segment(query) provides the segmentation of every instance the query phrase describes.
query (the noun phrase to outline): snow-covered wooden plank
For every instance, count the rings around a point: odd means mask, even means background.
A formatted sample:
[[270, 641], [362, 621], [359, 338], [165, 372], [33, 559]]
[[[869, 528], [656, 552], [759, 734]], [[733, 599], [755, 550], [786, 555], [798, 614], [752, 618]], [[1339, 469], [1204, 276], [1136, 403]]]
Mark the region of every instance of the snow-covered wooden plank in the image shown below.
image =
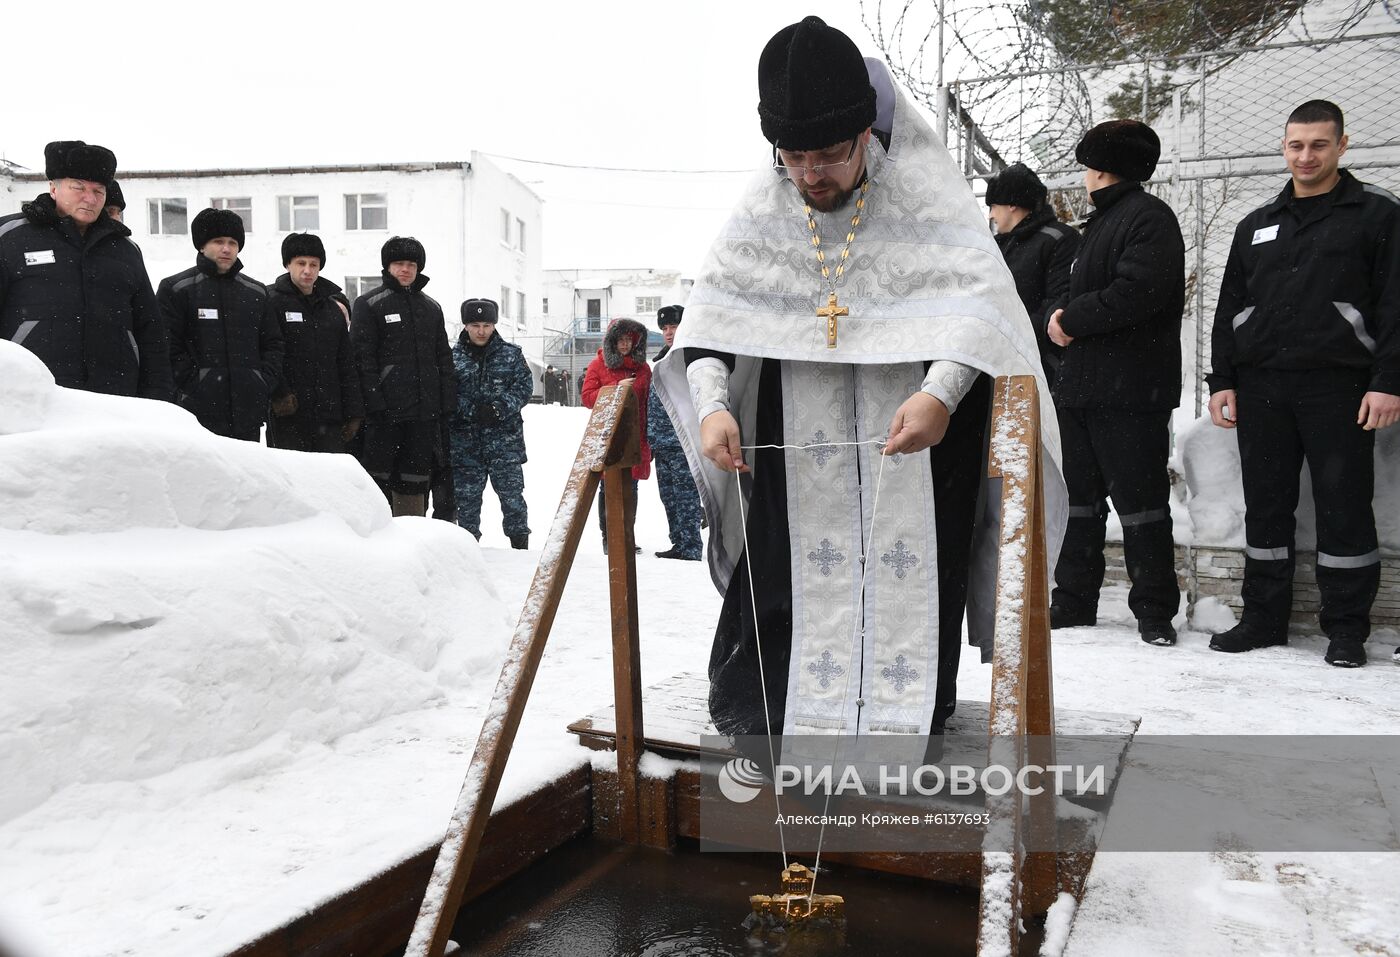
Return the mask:
[[636, 430], [638, 404], [629, 380], [601, 391], [584, 434], [512, 639], [455, 809], [430, 877], [404, 957], [442, 957], [476, 855], [563, 591], [603, 469], [621, 463], [631, 446], [622, 428], [629, 421]]

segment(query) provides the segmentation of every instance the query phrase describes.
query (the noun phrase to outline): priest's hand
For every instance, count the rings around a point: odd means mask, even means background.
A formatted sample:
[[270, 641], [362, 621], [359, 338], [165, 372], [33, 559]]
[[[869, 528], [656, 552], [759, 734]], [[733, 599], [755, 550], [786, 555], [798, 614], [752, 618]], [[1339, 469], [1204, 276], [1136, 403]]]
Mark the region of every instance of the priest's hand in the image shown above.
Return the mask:
[[1057, 309], [1051, 316], [1047, 326], [1047, 334], [1051, 341], [1062, 347], [1068, 347], [1074, 338], [1066, 333], [1061, 324], [1061, 319], [1064, 309]]
[[941, 400], [921, 391], [915, 393], [900, 406], [893, 417], [889, 430], [889, 441], [883, 450], [883, 454], [909, 453], [923, 451], [941, 442], [945, 435], [950, 421], [950, 412]]
[[706, 415], [700, 426], [702, 454], [718, 468], [726, 472], [749, 472], [750, 468], [744, 463], [740, 446], [740, 432], [736, 421], [729, 411], [721, 409]]

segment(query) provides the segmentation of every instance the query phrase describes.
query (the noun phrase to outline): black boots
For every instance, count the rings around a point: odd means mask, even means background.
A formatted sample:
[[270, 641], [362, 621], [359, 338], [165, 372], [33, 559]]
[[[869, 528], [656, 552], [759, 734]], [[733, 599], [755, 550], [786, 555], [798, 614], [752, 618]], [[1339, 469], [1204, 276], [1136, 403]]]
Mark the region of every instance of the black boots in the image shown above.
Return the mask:
[[1331, 638], [1324, 658], [1327, 663], [1336, 667], [1355, 668], [1364, 666], [1368, 662], [1363, 640], [1353, 637], [1339, 636]]
[[524, 550], [528, 548], [528, 535], [514, 535], [509, 537], [511, 548], [519, 550]]
[[1286, 633], [1279, 635], [1264, 635], [1242, 621], [1233, 627], [1212, 637], [1209, 646], [1212, 650], [1229, 653], [1240, 653], [1262, 648], [1287, 644]]
[[1177, 641], [1177, 635], [1169, 620], [1146, 618], [1138, 621], [1138, 630], [1143, 641], [1149, 644], [1160, 646], [1174, 646]]
[[1069, 627], [1092, 626], [1096, 624], [1096, 612], [1082, 613], [1073, 613], [1064, 606], [1051, 603], [1050, 609], [1050, 620], [1052, 629], [1057, 629]]

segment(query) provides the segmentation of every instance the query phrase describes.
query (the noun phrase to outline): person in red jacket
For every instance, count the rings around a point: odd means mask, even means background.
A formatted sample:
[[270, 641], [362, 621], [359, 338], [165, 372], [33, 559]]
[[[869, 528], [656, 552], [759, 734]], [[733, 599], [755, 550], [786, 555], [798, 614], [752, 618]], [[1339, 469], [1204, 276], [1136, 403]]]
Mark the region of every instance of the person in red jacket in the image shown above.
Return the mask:
[[[594, 406], [601, 388], [634, 378], [633, 389], [637, 399], [640, 421], [642, 462], [632, 468], [627, 490], [627, 513], [634, 521], [636, 502], [636, 482], [649, 477], [651, 454], [646, 438], [646, 409], [652, 373], [646, 361], [647, 330], [641, 323], [627, 319], [617, 319], [610, 325], [601, 348], [586, 370], [582, 388], [582, 402], [588, 409]], [[607, 552], [606, 509], [604, 491], [600, 486], [598, 500], [599, 523], [603, 538], [603, 551]]]

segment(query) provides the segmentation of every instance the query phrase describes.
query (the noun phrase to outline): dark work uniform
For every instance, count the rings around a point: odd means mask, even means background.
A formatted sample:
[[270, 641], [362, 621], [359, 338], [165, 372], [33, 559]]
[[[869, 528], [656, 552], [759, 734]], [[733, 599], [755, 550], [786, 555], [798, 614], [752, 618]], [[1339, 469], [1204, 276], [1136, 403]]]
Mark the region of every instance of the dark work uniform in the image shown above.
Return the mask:
[[[701, 529], [703, 511], [696, 486], [674, 426], [661, 403], [657, 390], [651, 389], [648, 399], [647, 424], [647, 439], [652, 451], [657, 476], [659, 493], [667, 517], [669, 534], [673, 553], [681, 558], [699, 560], [703, 552]], [[658, 363], [671, 348], [665, 345], [655, 358]]]
[[1079, 246], [1080, 236], [1074, 228], [1058, 221], [1050, 207], [1044, 206], [1032, 212], [1007, 233], [997, 234], [995, 238], [1015, 282], [1018, 295], [1025, 307], [1035, 332], [1043, 369], [1049, 384], [1053, 387], [1063, 350], [1049, 339], [1047, 329], [1048, 316], [1054, 305], [1066, 296], [1069, 288], [1070, 270]]
[[[761, 366], [753, 443], [760, 447], [744, 454], [753, 471], [740, 480], [751, 482], [750, 514], [766, 514], [768, 520], [748, 526], [747, 551], [739, 558], [722, 603], [708, 668], [710, 713], [718, 730], [726, 735], [766, 734], [754, 610], [760, 623], [769, 712], [775, 730], [784, 725], [792, 626], [791, 543], [788, 524], [786, 466], [783, 449], [762, 447], [783, 445], [783, 396], [780, 360], [764, 359]], [[943, 441], [929, 449], [934, 494], [939, 590], [938, 670], [932, 730], [940, 730], [954, 711], [975, 517], [987, 463], [986, 441], [991, 405], [991, 378], [982, 373], [958, 403]], [[731, 365], [731, 355], [692, 348], [685, 350], [686, 364], [713, 355]], [[754, 590], [751, 597], [747, 567], [752, 565]]]
[[1356, 424], [1361, 401], [1367, 391], [1400, 394], [1400, 200], [1382, 188], [1364, 184], [1342, 169], [1340, 181], [1329, 194], [1299, 199], [1290, 182], [1275, 200], [1248, 215], [1236, 230], [1217, 306], [1212, 337], [1212, 372], [1207, 378], [1212, 393], [1234, 388], [1246, 516], [1246, 558], [1242, 622], [1263, 641], [1285, 639], [1291, 606], [1296, 508], [1302, 462], [1310, 465], [1317, 521], [1317, 580], [1321, 597], [1320, 624], [1328, 636], [1364, 640], [1370, 633], [1370, 610], [1379, 585], [1379, 552], [1372, 504], [1374, 434]]
[[446, 464], [447, 456], [441, 420], [456, 408], [455, 374], [442, 311], [437, 302], [421, 292], [429, 277], [419, 273], [411, 287], [405, 289], [385, 270], [381, 286], [357, 298], [352, 309], [351, 337], [359, 370], [366, 415], [362, 465], [387, 494], [422, 495], [427, 492], [435, 464]]
[[364, 416], [358, 373], [349, 337], [347, 316], [349, 309], [338, 285], [318, 276], [309, 295], [303, 294], [286, 273], [270, 287], [271, 308], [282, 329], [285, 347], [282, 376], [272, 395], [275, 400], [292, 393], [297, 399], [296, 412], [286, 416], [271, 416], [267, 432], [269, 447], [316, 452], [345, 452], [342, 430], [347, 421]]
[[1177, 218], [1168, 205], [1144, 191], [1138, 182], [1124, 181], [1096, 191], [1092, 196], [1096, 207], [1086, 224], [1072, 271], [1060, 325], [1075, 340], [1065, 349], [1053, 393], [1058, 414], [1069, 503], [1067, 530], [1056, 568], [1052, 603], [1071, 619], [1095, 617], [1105, 566], [1106, 498], [1111, 497], [1123, 526], [1125, 559], [1132, 583], [1128, 603], [1138, 620], [1170, 621], [1179, 607], [1169, 502], [1169, 419], [1181, 396], [1180, 334], [1184, 301], [1184, 245]]
[[173, 392], [166, 329], [159, 312], [140, 249], [129, 239], [131, 230], [103, 214], [81, 235], [71, 217], [60, 217], [55, 202], [47, 193], [22, 206], [22, 212], [0, 218], [0, 336], [25, 346], [44, 362], [60, 387], [170, 401]]
[[456, 412], [450, 417], [451, 463], [458, 523], [480, 539], [480, 515], [483, 492], [489, 479], [502, 507], [504, 532], [511, 540], [527, 537], [529, 530], [522, 464], [527, 461], [521, 410], [533, 395], [534, 378], [519, 346], [505, 341], [496, 331], [483, 347], [474, 345], [464, 327], [452, 351], [457, 381]]
[[161, 281], [156, 296], [170, 333], [170, 355], [179, 403], [212, 432], [232, 438], [256, 442], [266, 417], [271, 393], [281, 376], [283, 345], [281, 329], [270, 308], [266, 286], [242, 274], [241, 260], [237, 260], [227, 273], [220, 274], [216, 263], [199, 252], [193, 267]]

